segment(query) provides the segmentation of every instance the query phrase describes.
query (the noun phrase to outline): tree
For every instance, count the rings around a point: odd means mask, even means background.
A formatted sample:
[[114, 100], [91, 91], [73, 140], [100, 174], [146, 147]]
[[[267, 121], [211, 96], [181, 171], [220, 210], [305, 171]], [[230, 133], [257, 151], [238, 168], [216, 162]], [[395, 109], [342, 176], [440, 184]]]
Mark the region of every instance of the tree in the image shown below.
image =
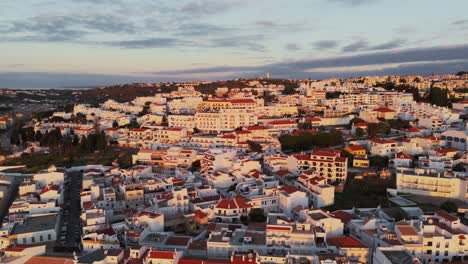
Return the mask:
[[297, 88], [295, 84], [288, 84], [286, 85], [285, 86], [285, 87], [282, 92], [283, 95], [288, 95], [295, 94], [297, 92], [296, 89]]
[[446, 201], [440, 205], [440, 209], [441, 209], [449, 213], [453, 213], [457, 212], [458, 208], [456, 204], [453, 202], [448, 200]]
[[315, 134], [306, 134], [306, 133], [298, 135], [284, 135], [279, 138], [283, 151], [290, 152], [295, 152], [309, 150], [315, 147], [327, 147], [339, 145], [343, 144], [343, 138], [341, 132], [336, 130], [332, 130], [328, 132], [323, 132]]
[[248, 140], [247, 143], [249, 144], [249, 148], [250, 148], [252, 152], [262, 153], [263, 151], [262, 147], [259, 143], [252, 141]]
[[389, 134], [391, 130], [389, 125], [388, 124], [383, 122], [378, 122], [380, 123], [369, 123], [368, 126], [368, 135], [371, 137], [375, 137], [378, 135], [385, 135]]
[[357, 129], [356, 127], [355, 134], [357, 138], [360, 138], [364, 136], [364, 130], [362, 128], [358, 127]]
[[42, 135], [41, 131], [40, 130], [36, 131], [36, 132], [34, 136], [34, 141], [39, 142], [41, 141]]
[[124, 169], [128, 168], [132, 166], [132, 153], [127, 151], [123, 151], [119, 156], [117, 160], [117, 162], [119, 165], [119, 167]]
[[448, 98], [448, 90], [446, 89], [442, 89], [438, 87], [431, 87], [429, 92], [428, 101], [430, 103], [434, 105], [446, 107], [450, 106], [450, 102]]
[[326, 99], [332, 99], [339, 98], [342, 93], [338, 91], [333, 91], [335, 92], [326, 92]]
[[258, 222], [262, 223], [267, 221], [266, 217], [262, 208], [252, 208], [249, 214], [249, 220], [254, 222]]
[[387, 167], [388, 166], [389, 158], [386, 156], [372, 156], [370, 159], [370, 164], [372, 167], [383, 168]]
[[311, 122], [302, 122], [298, 124], [298, 128], [302, 130], [307, 130], [312, 129], [312, 125]]
[[461, 162], [459, 163], [454, 166], [453, 166], [452, 170], [454, 171], [461, 172], [465, 172], [466, 170], [464, 163]]
[[351, 153], [345, 150], [343, 150], [341, 154], [342, 157], [345, 157], [349, 160], [347, 161], [348, 167], [352, 167], [354, 158], [354, 155]]

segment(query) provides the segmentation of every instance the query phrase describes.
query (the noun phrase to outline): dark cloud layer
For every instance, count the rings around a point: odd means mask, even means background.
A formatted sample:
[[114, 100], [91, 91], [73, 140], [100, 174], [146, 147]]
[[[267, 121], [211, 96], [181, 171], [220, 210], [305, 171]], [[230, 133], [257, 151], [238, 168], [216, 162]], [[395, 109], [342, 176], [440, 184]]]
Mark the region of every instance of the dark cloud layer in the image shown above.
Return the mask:
[[239, 72], [269, 72], [279, 74], [306, 73], [314, 69], [325, 68], [350, 67], [359, 66], [392, 64], [415, 63], [461, 60], [468, 60], [468, 45], [462, 45], [460, 46], [451, 46], [411, 49], [395, 51], [385, 51], [354, 55], [336, 57], [332, 58], [315, 59], [287, 62], [275, 63], [262, 66], [236, 66], [232, 67], [228, 66], [203, 68], [172, 71], [162, 71], [156, 72], [153, 74], [164, 75], [199, 74], [226, 72], [232, 71]]
[[[196, 80], [183, 75], [216, 74], [217, 77], [211, 79], [226, 79], [230, 78], [263, 76], [265, 72], [270, 72], [274, 77], [285, 78], [315, 78], [344, 77], [374, 75], [394, 75], [445, 73], [452, 73], [468, 69], [468, 45], [461, 46], [439, 47], [393, 51], [385, 51], [356, 55], [331, 58], [274, 63], [261, 66], [230, 66], [198, 68], [184, 70], [151, 72], [155, 78], [145, 77], [87, 74], [22, 72], [24, 73], [12, 72], [0, 73], [0, 86], [13, 88], [20, 87], [51, 87], [105, 85], [121, 83], [138, 82], [176, 81]], [[372, 70], [339, 71], [333, 68], [364, 66], [380, 66]], [[330, 71], [322, 71], [328, 67]]]

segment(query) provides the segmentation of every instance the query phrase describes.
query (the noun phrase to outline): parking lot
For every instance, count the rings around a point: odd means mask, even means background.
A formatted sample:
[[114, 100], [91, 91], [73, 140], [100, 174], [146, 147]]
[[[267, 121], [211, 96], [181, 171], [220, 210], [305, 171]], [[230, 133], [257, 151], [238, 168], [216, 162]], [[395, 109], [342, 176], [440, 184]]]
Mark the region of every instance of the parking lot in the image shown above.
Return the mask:
[[82, 230], [80, 218], [81, 211], [80, 196], [80, 191], [82, 187], [82, 172], [73, 172], [66, 175], [64, 190], [64, 206], [61, 212], [61, 218], [60, 233], [59, 233], [56, 245], [56, 251], [65, 251], [69, 252], [81, 250], [81, 240]]

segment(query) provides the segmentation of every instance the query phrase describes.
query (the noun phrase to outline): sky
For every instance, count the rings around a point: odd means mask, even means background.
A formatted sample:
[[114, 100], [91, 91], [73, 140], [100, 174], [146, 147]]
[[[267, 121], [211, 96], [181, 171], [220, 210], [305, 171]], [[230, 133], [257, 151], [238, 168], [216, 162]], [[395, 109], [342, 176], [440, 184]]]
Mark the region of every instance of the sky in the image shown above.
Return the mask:
[[468, 69], [468, 1], [463, 0], [279, 0], [44, 0], [0, 0], [0, 88], [45, 88], [104, 85], [134, 82], [213, 80], [264, 76], [268, 71], [273, 78], [312, 78], [345, 77], [371, 75], [452, 73]]

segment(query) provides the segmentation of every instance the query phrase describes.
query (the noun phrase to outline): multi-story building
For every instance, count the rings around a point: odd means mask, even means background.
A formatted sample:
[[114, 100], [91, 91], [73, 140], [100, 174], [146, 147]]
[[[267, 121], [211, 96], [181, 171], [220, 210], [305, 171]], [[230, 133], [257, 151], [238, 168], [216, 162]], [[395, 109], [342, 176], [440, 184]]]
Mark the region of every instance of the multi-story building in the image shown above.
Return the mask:
[[315, 171], [317, 175], [325, 178], [329, 182], [342, 182], [346, 180], [347, 174], [347, 157], [341, 157], [341, 151], [332, 149], [322, 149], [320, 150], [316, 150], [309, 154], [295, 154], [288, 156], [287, 163], [288, 161], [288, 170], [294, 174], [299, 175], [307, 171], [311, 170]]
[[454, 173], [445, 172], [445, 173], [434, 171], [436, 170], [422, 169], [398, 168], [396, 174], [396, 184], [398, 192], [438, 197], [448, 198], [461, 200], [463, 201], [467, 199], [467, 185], [464, 179], [459, 177], [455, 177]]
[[195, 114], [196, 128], [202, 131], [206, 132], [210, 132], [217, 133], [225, 131], [232, 131], [240, 127], [248, 126], [252, 126], [257, 124], [257, 117], [255, 113], [240, 109], [224, 109], [217, 112], [199, 112]]

